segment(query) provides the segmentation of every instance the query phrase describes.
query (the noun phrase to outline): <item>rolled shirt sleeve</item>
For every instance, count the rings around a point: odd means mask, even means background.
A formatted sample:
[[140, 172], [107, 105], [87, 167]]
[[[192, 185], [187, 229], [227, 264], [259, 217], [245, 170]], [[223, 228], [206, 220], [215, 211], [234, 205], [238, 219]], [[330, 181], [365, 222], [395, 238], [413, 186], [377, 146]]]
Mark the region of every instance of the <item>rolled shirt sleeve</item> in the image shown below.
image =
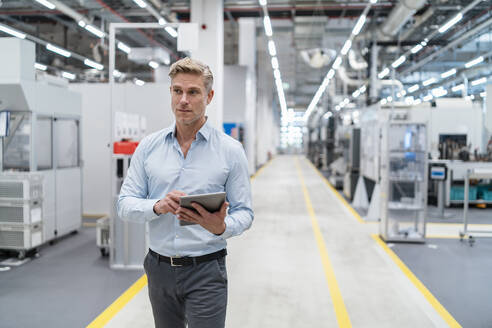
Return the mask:
[[248, 170], [247, 160], [243, 149], [241, 145], [238, 143], [231, 153], [231, 161], [233, 164], [225, 185], [225, 189], [227, 196], [227, 200], [229, 203], [229, 209], [228, 214], [225, 219], [226, 229], [220, 237], [224, 239], [239, 235], [251, 227], [254, 216], [252, 208], [251, 188]]

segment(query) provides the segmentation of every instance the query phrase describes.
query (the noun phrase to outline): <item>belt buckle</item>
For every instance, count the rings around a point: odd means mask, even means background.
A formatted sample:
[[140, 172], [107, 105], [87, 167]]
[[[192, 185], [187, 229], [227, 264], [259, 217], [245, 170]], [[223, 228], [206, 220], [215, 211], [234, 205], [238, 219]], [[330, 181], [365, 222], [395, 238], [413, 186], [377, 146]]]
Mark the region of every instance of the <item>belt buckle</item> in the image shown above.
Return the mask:
[[170, 263], [172, 267], [180, 267], [184, 265], [174, 264], [173, 259], [173, 257], [170, 257]]

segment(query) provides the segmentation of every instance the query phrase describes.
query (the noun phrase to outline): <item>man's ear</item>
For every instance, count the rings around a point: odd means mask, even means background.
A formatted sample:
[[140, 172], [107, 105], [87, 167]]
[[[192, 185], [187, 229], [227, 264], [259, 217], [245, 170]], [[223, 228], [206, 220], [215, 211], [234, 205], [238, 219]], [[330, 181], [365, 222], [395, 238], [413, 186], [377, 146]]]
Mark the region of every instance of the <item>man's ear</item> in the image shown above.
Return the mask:
[[214, 94], [214, 90], [212, 90], [214, 89], [210, 90], [207, 96], [207, 105], [210, 104], [210, 103], [213, 98]]

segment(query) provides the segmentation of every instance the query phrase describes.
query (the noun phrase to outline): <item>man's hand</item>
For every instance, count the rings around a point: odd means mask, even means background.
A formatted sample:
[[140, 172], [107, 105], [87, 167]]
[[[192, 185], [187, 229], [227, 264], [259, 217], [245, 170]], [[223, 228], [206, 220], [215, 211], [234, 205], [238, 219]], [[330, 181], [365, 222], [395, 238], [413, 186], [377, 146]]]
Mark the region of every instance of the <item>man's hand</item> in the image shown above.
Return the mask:
[[181, 207], [179, 207], [176, 211], [179, 220], [182, 220], [198, 224], [210, 232], [217, 235], [221, 235], [225, 231], [226, 227], [224, 220], [227, 214], [228, 202], [224, 202], [221, 207], [219, 211], [212, 213], [209, 212], [203, 207], [199, 204], [194, 202], [191, 205], [195, 208], [198, 213], [188, 209]]
[[185, 192], [179, 191], [174, 190], [170, 192], [165, 196], [165, 197], [154, 204], [154, 212], [158, 214], [159, 215], [169, 213], [169, 212], [176, 215], [176, 212], [179, 207], [180, 197], [182, 196], [186, 196]]

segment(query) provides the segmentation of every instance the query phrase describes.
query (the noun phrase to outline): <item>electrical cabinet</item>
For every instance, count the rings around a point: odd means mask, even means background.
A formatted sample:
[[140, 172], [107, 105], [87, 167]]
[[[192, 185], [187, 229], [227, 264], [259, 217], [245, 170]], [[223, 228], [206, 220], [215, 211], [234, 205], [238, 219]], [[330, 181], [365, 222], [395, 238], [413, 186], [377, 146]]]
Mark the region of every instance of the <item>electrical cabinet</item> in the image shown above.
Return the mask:
[[380, 235], [386, 241], [415, 242], [425, 242], [426, 224], [427, 190], [427, 173], [426, 124], [396, 123], [389, 123], [382, 126], [381, 135], [381, 185], [380, 204], [381, 208]]

